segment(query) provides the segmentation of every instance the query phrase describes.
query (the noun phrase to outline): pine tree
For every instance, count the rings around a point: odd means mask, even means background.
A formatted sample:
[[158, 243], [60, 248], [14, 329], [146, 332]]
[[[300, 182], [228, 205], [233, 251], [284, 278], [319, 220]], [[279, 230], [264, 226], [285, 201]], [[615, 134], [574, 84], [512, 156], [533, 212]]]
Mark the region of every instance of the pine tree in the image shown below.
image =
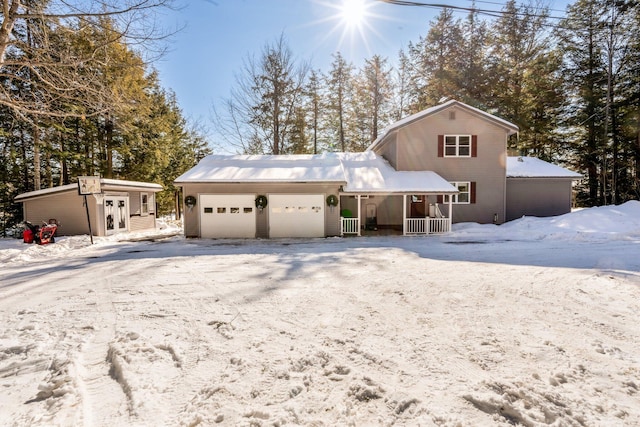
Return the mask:
[[337, 141], [336, 146], [329, 147], [331, 151], [336, 151], [336, 148], [341, 151], [347, 151], [348, 146], [347, 139], [347, 118], [352, 107], [353, 89], [353, 65], [347, 62], [339, 52], [333, 54], [333, 60], [329, 73], [325, 78], [328, 94], [328, 101], [327, 106], [329, 122], [328, 128], [332, 131], [334, 140]]
[[437, 104], [441, 102], [443, 98], [450, 98], [455, 97], [458, 91], [458, 84], [461, 80], [460, 71], [457, 66], [460, 56], [460, 48], [463, 42], [459, 21], [455, 19], [451, 9], [444, 8], [431, 25], [426, 37], [421, 37], [417, 44], [409, 44], [409, 54], [411, 59], [413, 75], [412, 89], [418, 94], [411, 108], [412, 112], [416, 112]]

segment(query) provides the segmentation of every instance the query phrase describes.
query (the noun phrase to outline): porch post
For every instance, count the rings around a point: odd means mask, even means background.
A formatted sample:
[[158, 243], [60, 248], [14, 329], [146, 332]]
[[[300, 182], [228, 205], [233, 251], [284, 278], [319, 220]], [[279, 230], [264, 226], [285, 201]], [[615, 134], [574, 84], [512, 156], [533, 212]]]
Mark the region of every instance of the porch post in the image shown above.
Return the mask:
[[452, 206], [453, 206], [452, 202], [452, 198], [453, 197], [449, 196], [448, 208], [449, 222], [449, 232], [451, 231], [452, 219]]
[[357, 232], [357, 236], [361, 236], [361, 195], [357, 193], [356, 197], [357, 201], [357, 216], [358, 220], [357, 224], [358, 228]]
[[407, 210], [406, 206], [407, 204], [406, 202], [407, 198], [406, 194], [403, 194], [403, 220], [402, 224], [403, 230], [403, 235], [406, 235], [406, 218]]

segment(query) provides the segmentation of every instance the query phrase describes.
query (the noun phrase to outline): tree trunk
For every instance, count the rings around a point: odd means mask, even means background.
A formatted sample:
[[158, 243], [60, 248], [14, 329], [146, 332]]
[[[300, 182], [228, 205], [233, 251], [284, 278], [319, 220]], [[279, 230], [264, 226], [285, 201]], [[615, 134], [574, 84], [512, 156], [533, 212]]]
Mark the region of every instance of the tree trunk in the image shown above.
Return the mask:
[[40, 149], [39, 132], [38, 127], [36, 122], [33, 128], [33, 182], [33, 186], [34, 190], [39, 190], [41, 187], [41, 180], [40, 157]]

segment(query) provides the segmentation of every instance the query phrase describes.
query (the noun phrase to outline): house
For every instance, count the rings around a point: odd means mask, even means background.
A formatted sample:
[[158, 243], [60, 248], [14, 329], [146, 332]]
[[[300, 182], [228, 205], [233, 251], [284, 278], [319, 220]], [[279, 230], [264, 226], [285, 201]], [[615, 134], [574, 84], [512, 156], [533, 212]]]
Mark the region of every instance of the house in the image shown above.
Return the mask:
[[[570, 211], [571, 182], [581, 176], [541, 161], [550, 167], [545, 186], [539, 187], [542, 167], [527, 160], [529, 175], [523, 170], [510, 174], [508, 169], [512, 163], [507, 156], [507, 139], [519, 131], [516, 125], [463, 103], [453, 100], [408, 117], [387, 127], [364, 153], [328, 153], [316, 155], [235, 155], [231, 156], [211, 155], [175, 180], [185, 196], [185, 235], [189, 237], [231, 238], [318, 237], [359, 234], [364, 230], [392, 229], [407, 235], [449, 232], [452, 222], [502, 223], [508, 218], [526, 215], [558, 214]], [[535, 192], [535, 200], [529, 200], [527, 192], [546, 187], [545, 197]]]
[[85, 197], [79, 194], [79, 184], [71, 184], [24, 193], [17, 196], [14, 200], [23, 204], [23, 216], [25, 220], [38, 225], [55, 218], [58, 224], [57, 235], [74, 235], [89, 234], [88, 211], [93, 236], [105, 236], [121, 232], [154, 229], [156, 225], [156, 213], [155, 194], [162, 190], [162, 186], [154, 183], [96, 178], [100, 183], [98, 192], [86, 196], [87, 206], [84, 205]]

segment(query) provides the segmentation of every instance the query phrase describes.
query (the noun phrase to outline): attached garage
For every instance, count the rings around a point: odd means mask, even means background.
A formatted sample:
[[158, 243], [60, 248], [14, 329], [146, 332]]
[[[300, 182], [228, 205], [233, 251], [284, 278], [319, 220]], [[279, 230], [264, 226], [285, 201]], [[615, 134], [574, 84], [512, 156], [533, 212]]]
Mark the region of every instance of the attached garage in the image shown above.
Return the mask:
[[341, 160], [335, 152], [312, 155], [210, 155], [201, 160], [198, 165], [176, 179], [175, 184], [181, 187], [184, 199], [184, 231], [186, 237], [223, 238], [301, 238], [339, 236], [341, 231], [340, 207], [326, 201], [329, 194], [337, 198], [346, 182]]
[[256, 238], [256, 232], [255, 195], [251, 194], [202, 194], [199, 196], [200, 216], [200, 233], [203, 238]]
[[325, 223], [324, 200], [325, 198], [323, 194], [269, 194], [269, 236], [273, 238], [290, 237], [325, 237]]

